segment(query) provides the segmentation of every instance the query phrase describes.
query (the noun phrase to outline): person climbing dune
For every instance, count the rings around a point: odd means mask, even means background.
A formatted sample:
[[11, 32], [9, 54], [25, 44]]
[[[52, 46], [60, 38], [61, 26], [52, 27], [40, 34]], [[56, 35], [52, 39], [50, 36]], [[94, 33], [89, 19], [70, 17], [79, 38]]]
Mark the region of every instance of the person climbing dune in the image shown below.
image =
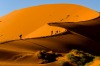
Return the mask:
[[53, 31], [51, 31], [51, 35], [53, 35]]
[[57, 30], [55, 34], [58, 34], [58, 30]]
[[22, 34], [19, 35], [20, 39], [21, 41], [22, 39]]

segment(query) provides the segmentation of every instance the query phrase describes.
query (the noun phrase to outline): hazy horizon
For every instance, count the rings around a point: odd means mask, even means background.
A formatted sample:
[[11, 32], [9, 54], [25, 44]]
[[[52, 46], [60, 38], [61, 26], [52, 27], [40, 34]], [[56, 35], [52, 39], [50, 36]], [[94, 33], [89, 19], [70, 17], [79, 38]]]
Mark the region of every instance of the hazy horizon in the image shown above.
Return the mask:
[[63, 3], [76, 4], [82, 5], [94, 10], [98, 11], [99, 13], [100, 9], [99, 5], [100, 7], [99, 1], [100, 3], [100, 1], [94, 0], [96, 1], [87, 0], [89, 1], [85, 0], [84, 1], [82, 0], [39, 0], [41, 1], [37, 0], [39, 1], [35, 0], [20, 0], [22, 1], [18, 0], [12, 0], [14, 1], [8, 0], [1, 0], [3, 1], [0, 0], [0, 6], [1, 4], [0, 9], [0, 16], [3, 16], [15, 10], [18, 10], [22, 8], [27, 8], [28, 7], [40, 5], [45, 4], [52, 4]]

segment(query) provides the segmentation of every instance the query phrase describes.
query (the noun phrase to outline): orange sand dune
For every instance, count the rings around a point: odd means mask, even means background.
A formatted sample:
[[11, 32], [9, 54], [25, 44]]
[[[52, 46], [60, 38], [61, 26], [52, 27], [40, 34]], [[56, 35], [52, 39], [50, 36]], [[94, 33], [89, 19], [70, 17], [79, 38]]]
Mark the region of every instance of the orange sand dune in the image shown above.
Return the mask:
[[1, 43], [0, 46], [1, 59], [0, 64], [3, 65], [15, 65], [15, 66], [19, 65], [22, 66], [20, 65], [32, 66], [30, 65], [38, 66], [36, 65], [41, 66], [50, 66], [55, 65], [60, 66], [58, 62], [56, 63], [57, 62], [46, 64], [42, 64], [44, 65], [39, 64], [39, 59], [37, 59], [37, 55], [33, 54], [37, 51], [40, 50], [48, 50], [46, 51], [51, 50], [57, 52], [68, 52], [72, 49], [76, 49], [83, 50], [87, 52], [89, 52], [93, 54], [98, 55], [100, 53], [99, 50], [99, 46], [95, 46], [98, 44], [96, 42], [86, 37], [76, 33], [72, 31], [68, 31], [62, 34], [45, 37], [37, 38], [31, 39], [33, 38], [21, 40], [17, 40], [6, 42]]
[[[98, 43], [91, 39], [79, 34], [68, 29], [66, 32], [56, 35], [44, 37], [31, 39], [31, 38], [29, 39], [13, 41], [9, 42], [11, 41], [7, 42], [3, 42], [0, 46], [0, 48], [7, 49], [15, 51], [19, 51], [17, 50], [23, 51], [23, 50], [28, 51], [29, 53], [29, 51], [31, 52], [44, 49], [45, 50], [52, 50], [58, 52], [67, 52], [72, 49], [80, 49], [85, 51], [88, 52], [95, 54], [98, 54], [99, 52], [99, 48], [97, 48]], [[61, 24], [57, 25], [60, 26], [60, 25]], [[90, 46], [91, 44], [91, 48]], [[22, 50], [20, 49], [24, 49]], [[92, 53], [91, 51], [92, 49]]]
[[[100, 32], [98, 32], [100, 27], [99, 28], [100, 22], [99, 13], [95, 11], [85, 7], [77, 5], [71, 4], [54, 4], [50, 5], [45, 5], [37, 6], [26, 8], [19, 10], [17, 10], [5, 16], [3, 16], [0, 20], [3, 22], [0, 22], [0, 61], [0, 65], [5, 66], [12, 66], [10, 65], [17, 66], [52, 66], [52, 65], [56, 66], [60, 66], [58, 62], [58, 61], [52, 63], [44, 64], [39, 64], [40, 60], [37, 57], [37, 56], [36, 52], [40, 50], [46, 50], [46, 51], [50, 50], [61, 53], [65, 53], [68, 52], [73, 49], [84, 50], [82, 51], [88, 52], [95, 55], [100, 55], [100, 48], [99, 42], [96, 42], [100, 39], [94, 37], [96, 37], [99, 36]], [[19, 40], [15, 40], [15, 39], [19, 39], [19, 35], [22, 34], [23, 34], [24, 37], [28, 39]], [[55, 32], [56, 30], [60, 30], [60, 32], [56, 34], [54, 32], [51, 36], [51, 31], [53, 31]], [[37, 38], [32, 38], [34, 37], [39, 37]], [[56, 22], [58, 23], [53, 23]], [[99, 33], [96, 33], [97, 32]], [[93, 39], [94, 38], [96, 39]], [[12, 41], [9, 41], [10, 40]], [[5, 42], [2, 42], [3, 41]]]
[[42, 37], [45, 36], [51, 36], [59, 34], [64, 32], [68, 30], [63, 29], [65, 28], [58, 27], [50, 26], [47, 24], [46, 24], [44, 25], [35, 31], [34, 31], [25, 37], [26, 38], [41, 37], [40, 36]]
[[[51, 22], [65, 22], [63, 21], [70, 22], [76, 22], [90, 20], [98, 17], [99, 15], [99, 13], [95, 11], [85, 7], [79, 5], [71, 4], [51, 4], [47, 5], [43, 5], [30, 7], [21, 9], [20, 10], [16, 10], [4, 16], [0, 19], [3, 22], [0, 22], [0, 35], [2, 35], [2, 37], [0, 37], [0, 41], [5, 41], [15, 39], [19, 39], [19, 35], [22, 34], [23, 34], [23, 38], [24, 37], [33, 32], [45, 24]], [[40, 34], [38, 37], [41, 36]], [[50, 32], [49, 30], [48, 34]], [[43, 34], [44, 36], [46, 35], [44, 34]]]
[[75, 23], [71, 22], [71, 23], [66, 22], [60, 23], [54, 22], [56, 23], [49, 23], [49, 25], [54, 26], [59, 26], [73, 31], [85, 36], [92, 39], [92, 40], [96, 41], [100, 43], [100, 29], [99, 31], [100, 27], [100, 17], [99, 17], [97, 18], [96, 18], [92, 20], [84, 21]]

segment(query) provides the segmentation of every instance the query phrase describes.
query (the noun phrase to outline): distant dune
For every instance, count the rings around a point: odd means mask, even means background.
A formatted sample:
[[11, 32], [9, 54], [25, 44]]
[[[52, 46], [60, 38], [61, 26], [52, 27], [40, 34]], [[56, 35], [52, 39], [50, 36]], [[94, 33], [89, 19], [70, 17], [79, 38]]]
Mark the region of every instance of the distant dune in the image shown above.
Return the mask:
[[[0, 24], [0, 35], [4, 35], [1, 37], [0, 36], [0, 41], [5, 41], [10, 40], [19, 39], [19, 35], [22, 34], [23, 34], [23, 37], [28, 36], [26, 35], [30, 34], [45, 24], [49, 23], [50, 22], [76, 22], [90, 20], [98, 17], [99, 15], [99, 13], [91, 9], [87, 8], [83, 6], [72, 4], [51, 4], [47, 5], [43, 5], [30, 7], [21, 9], [20, 10], [16, 10], [2, 17], [2, 19], [0, 19], [2, 22]], [[46, 35], [44, 34], [43, 34], [44, 36]]]

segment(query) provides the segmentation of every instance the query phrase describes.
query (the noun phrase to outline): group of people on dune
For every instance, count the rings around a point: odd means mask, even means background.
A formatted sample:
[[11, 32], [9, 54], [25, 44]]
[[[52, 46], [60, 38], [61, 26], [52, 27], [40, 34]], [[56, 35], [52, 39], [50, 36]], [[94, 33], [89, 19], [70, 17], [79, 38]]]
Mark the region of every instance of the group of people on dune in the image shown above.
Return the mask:
[[[51, 31], [51, 35], [57, 34], [60, 33], [60, 30], [55, 31], [57, 32]], [[19, 35], [20, 40], [22, 40], [22, 34]]]
[[51, 31], [51, 35], [57, 34], [60, 33], [60, 30], [55, 31], [57, 32]]

